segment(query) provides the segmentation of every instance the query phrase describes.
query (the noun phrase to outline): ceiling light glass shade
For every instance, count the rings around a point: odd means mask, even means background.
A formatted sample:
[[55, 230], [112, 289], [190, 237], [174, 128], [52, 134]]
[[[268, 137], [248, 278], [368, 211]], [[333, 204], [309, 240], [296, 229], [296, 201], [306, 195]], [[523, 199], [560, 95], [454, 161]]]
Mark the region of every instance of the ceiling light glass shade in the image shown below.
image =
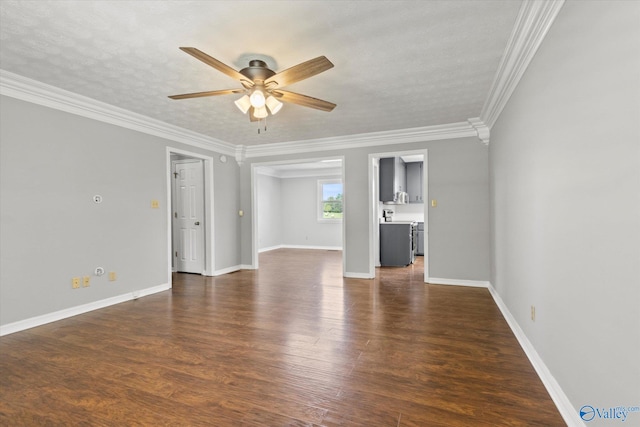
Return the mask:
[[273, 96], [269, 96], [266, 100], [266, 105], [269, 109], [273, 116], [274, 115], [282, 108], [283, 104]]
[[250, 101], [252, 106], [255, 108], [259, 108], [264, 107], [265, 103], [265, 98], [264, 94], [261, 90], [257, 89], [255, 90], [254, 90], [250, 97]]
[[266, 118], [268, 115], [267, 109], [264, 105], [261, 107], [254, 108], [254, 117], [255, 117], [259, 119]]
[[248, 95], [244, 95], [239, 99], [235, 101], [235, 104], [240, 110], [245, 115], [251, 106], [251, 104], [250, 99]]

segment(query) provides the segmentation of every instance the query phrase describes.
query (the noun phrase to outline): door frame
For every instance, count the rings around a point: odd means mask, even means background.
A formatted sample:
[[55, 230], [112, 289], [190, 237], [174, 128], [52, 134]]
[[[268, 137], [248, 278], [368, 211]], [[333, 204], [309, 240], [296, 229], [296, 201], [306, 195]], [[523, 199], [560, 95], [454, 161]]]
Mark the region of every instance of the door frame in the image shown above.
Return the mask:
[[202, 208], [198, 213], [198, 221], [202, 222], [198, 229], [198, 234], [197, 238], [200, 242], [196, 250], [200, 259], [197, 266], [197, 270], [190, 273], [202, 274], [204, 270], [206, 253], [204, 250], [205, 244], [204, 236], [206, 231], [204, 216], [204, 160], [191, 157], [180, 156], [180, 158], [171, 160], [171, 172], [173, 177], [172, 182], [172, 196], [171, 201], [173, 217], [172, 218], [172, 267], [174, 272], [179, 271], [184, 271], [179, 268], [181, 265], [176, 254], [179, 249], [177, 246], [182, 246], [177, 241], [179, 234], [177, 229], [173, 227], [177, 221], [176, 213], [179, 211], [179, 204], [177, 199], [179, 185], [177, 180], [176, 171], [179, 166], [187, 164], [196, 165], [199, 169], [200, 178], [198, 184], [202, 199]]
[[214, 172], [213, 170], [214, 158], [210, 156], [173, 147], [166, 147], [166, 169], [165, 173], [167, 181], [167, 213], [168, 246], [167, 250], [168, 260], [169, 278], [172, 278], [173, 266], [173, 235], [172, 231], [173, 199], [172, 163], [171, 158], [172, 155], [178, 155], [184, 158], [198, 159], [203, 161], [203, 181], [204, 203], [204, 216], [203, 220], [204, 234], [204, 270], [202, 274], [205, 276], [213, 276], [215, 269], [215, 251], [214, 228]]
[[423, 155], [423, 186], [424, 248], [424, 282], [428, 283], [429, 277], [429, 273], [428, 216], [429, 207], [428, 186], [428, 149], [418, 150], [395, 151], [379, 153], [369, 153], [368, 158], [369, 188], [369, 222], [370, 226], [369, 231], [369, 277], [375, 278], [376, 258], [379, 254], [379, 220], [380, 216], [378, 199], [379, 169], [379, 159], [385, 157], [395, 157], [409, 155]]
[[346, 200], [348, 196], [347, 184], [345, 178], [345, 156], [324, 156], [326, 157], [295, 159], [267, 162], [251, 163], [251, 194], [252, 216], [251, 238], [252, 244], [252, 260], [251, 269], [259, 269], [258, 219], [258, 196], [257, 192], [258, 170], [261, 167], [279, 165], [311, 163], [320, 162], [324, 160], [341, 160], [341, 178], [343, 186], [343, 218], [341, 226], [342, 232], [342, 262], [343, 276], [345, 275], [346, 267], [346, 235], [345, 231], [346, 217]]

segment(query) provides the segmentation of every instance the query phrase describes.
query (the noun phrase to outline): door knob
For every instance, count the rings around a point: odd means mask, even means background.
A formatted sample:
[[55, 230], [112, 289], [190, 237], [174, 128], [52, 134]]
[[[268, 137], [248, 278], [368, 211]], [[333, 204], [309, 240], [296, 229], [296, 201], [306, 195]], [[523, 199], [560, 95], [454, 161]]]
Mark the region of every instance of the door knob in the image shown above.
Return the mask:
[[194, 225], [200, 225], [200, 222], [198, 221], [194, 223], [196, 224]]

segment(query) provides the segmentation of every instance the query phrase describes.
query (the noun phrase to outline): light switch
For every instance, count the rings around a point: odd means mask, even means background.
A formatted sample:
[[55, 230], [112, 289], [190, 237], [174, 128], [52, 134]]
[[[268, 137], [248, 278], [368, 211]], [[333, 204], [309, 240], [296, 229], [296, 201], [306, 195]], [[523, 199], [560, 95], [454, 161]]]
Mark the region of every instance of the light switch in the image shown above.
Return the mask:
[[155, 209], [159, 208], [160, 204], [159, 201], [154, 199], [154, 200], [151, 201], [151, 207]]
[[432, 199], [431, 202], [431, 206], [435, 208], [436, 206], [437, 208], [437, 201], [436, 199]]

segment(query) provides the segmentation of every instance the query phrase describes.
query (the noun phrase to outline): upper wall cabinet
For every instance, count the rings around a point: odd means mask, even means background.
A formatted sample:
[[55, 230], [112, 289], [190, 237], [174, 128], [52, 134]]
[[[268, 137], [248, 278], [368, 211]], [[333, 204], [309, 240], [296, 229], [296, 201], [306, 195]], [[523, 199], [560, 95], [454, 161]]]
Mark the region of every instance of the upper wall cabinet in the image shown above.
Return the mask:
[[406, 192], [406, 170], [404, 161], [399, 157], [391, 157], [389, 158], [381, 158], [379, 162], [379, 189], [380, 201], [390, 203], [396, 202], [396, 192]]
[[423, 203], [423, 162], [408, 162], [406, 165], [406, 185], [409, 203]]

